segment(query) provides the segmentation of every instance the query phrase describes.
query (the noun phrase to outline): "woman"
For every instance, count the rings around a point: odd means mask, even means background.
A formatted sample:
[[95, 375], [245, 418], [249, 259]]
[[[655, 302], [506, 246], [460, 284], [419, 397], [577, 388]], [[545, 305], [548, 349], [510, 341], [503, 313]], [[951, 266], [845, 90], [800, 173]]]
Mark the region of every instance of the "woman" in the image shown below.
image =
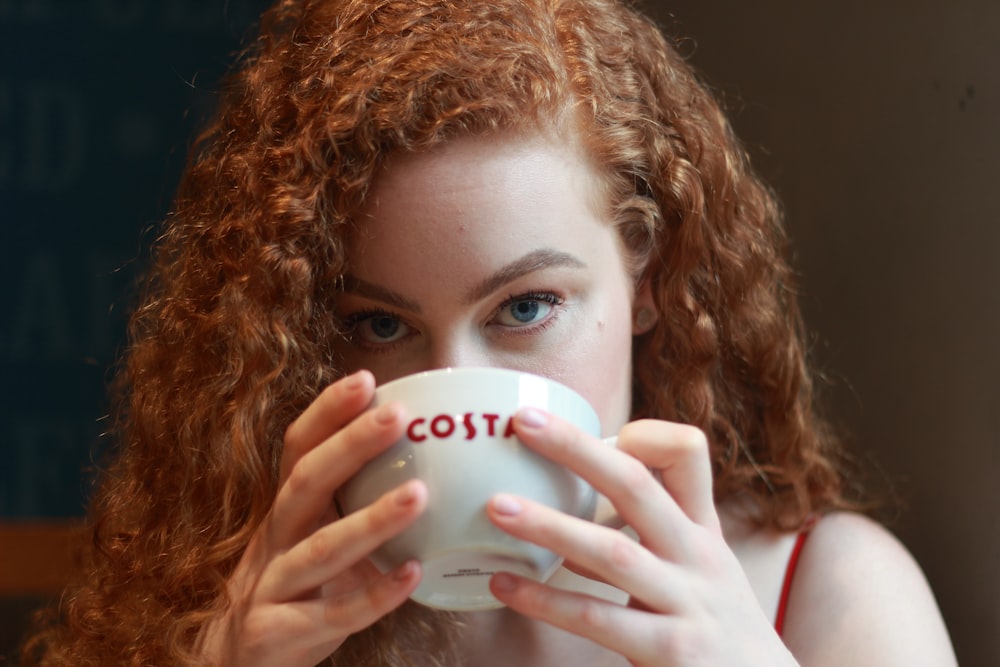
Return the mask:
[[[122, 452], [93, 503], [94, 541], [86, 580], [66, 594], [60, 623], [34, 639], [27, 652], [42, 664], [391, 665], [830, 665], [955, 664], [933, 597], [912, 559], [882, 528], [852, 511], [835, 441], [817, 414], [777, 204], [750, 167], [716, 102], [651, 22], [610, 0], [370, 1], [282, 1], [263, 16], [261, 37], [240, 63], [214, 123], [199, 139], [162, 238], [147, 297], [135, 316], [121, 411]], [[591, 400], [619, 448], [605, 447], [537, 410], [519, 413], [515, 428], [524, 444], [577, 471], [609, 499], [627, 532], [572, 519], [521, 499], [498, 495], [487, 511], [502, 530], [561, 552], [570, 569], [544, 585], [497, 573], [490, 586], [506, 609], [465, 615], [439, 613], [405, 601], [422, 575], [417, 562], [380, 575], [365, 559], [372, 549], [416, 520], [433, 490], [411, 482], [354, 515], [337, 521], [329, 502], [338, 485], [401, 434], [406, 415], [398, 404], [367, 411], [375, 384], [429, 367], [491, 365], [537, 371], [570, 385]]]

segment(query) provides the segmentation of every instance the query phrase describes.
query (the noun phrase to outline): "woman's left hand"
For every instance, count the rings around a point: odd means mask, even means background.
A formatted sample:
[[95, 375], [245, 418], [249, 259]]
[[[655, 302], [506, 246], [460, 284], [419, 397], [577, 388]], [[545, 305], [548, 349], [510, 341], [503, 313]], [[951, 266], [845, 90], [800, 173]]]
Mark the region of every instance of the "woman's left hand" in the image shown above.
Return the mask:
[[618, 530], [575, 518], [522, 498], [496, 496], [489, 506], [492, 521], [511, 535], [540, 545], [564, 556], [568, 565], [629, 593], [628, 606], [559, 589], [505, 573], [495, 575], [490, 585], [494, 595], [511, 609], [589, 639], [621, 655], [637, 666], [752, 665], [796, 665], [794, 660], [778, 636], [756, 598], [738, 560], [725, 541], [713, 497], [711, 465], [706, 438], [699, 428], [649, 419], [630, 423], [619, 432], [617, 449], [583, 433], [564, 420], [532, 409], [519, 412], [515, 429], [523, 442], [548, 458], [571, 469], [609, 499], [625, 523], [638, 534], [638, 542]]

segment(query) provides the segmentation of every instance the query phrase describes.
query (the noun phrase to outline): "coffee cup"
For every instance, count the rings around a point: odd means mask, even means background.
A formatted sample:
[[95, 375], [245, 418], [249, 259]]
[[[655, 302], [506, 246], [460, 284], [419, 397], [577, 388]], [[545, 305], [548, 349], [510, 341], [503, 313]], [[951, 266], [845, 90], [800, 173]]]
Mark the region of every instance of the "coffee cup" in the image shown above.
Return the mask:
[[601, 437], [597, 413], [581, 395], [556, 381], [533, 374], [506, 369], [465, 367], [434, 370], [397, 379], [376, 388], [373, 407], [397, 400], [407, 409], [408, 426], [402, 438], [385, 452], [370, 461], [336, 493], [336, 504], [342, 516], [357, 511], [408, 480], [423, 479], [428, 489], [428, 507], [422, 516], [409, 528], [380, 547], [370, 558], [380, 571], [386, 572], [411, 559], [421, 561], [423, 576], [411, 599], [433, 608], [465, 611], [491, 609], [503, 606], [489, 591], [489, 578], [497, 571], [507, 571], [543, 582], [559, 568], [562, 559], [547, 549], [512, 537], [491, 524], [485, 505], [493, 495], [503, 492], [525, 497], [577, 517], [593, 520], [596, 492], [572, 471], [541, 456], [520, 442], [513, 431], [513, 417], [520, 408], [532, 406], [566, 419], [593, 436]]

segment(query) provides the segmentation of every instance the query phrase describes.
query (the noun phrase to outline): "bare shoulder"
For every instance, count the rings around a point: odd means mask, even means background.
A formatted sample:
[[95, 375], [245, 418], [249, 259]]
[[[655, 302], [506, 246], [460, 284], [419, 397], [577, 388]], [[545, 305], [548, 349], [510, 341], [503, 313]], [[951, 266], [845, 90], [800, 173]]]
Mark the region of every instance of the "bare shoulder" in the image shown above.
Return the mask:
[[787, 644], [804, 667], [817, 667], [829, 665], [876, 666], [897, 665], [946, 667], [957, 663], [940, 611], [923, 573], [909, 552], [887, 529], [867, 518], [853, 513], [833, 513], [818, 520], [802, 550], [789, 601], [784, 636]]

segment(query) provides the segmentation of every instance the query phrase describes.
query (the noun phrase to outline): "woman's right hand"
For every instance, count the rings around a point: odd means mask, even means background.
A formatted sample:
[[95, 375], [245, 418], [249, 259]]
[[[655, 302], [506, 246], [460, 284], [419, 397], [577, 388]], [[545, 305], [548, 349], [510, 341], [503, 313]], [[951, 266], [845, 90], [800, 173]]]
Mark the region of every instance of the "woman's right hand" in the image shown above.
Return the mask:
[[413, 523], [426, 508], [427, 488], [419, 481], [407, 482], [364, 509], [339, 520], [332, 506], [333, 493], [367, 461], [393, 444], [405, 431], [405, 415], [402, 406], [393, 402], [368, 411], [375, 387], [373, 375], [362, 370], [331, 385], [288, 427], [284, 439], [279, 489], [271, 509], [252, 537], [229, 582], [230, 605], [203, 629], [198, 647], [211, 664], [251, 667], [275, 665], [312, 667], [334, 652], [349, 635], [365, 628], [402, 604], [418, 585], [421, 573], [418, 563], [410, 561], [383, 575], [366, 558], [375, 548]]

